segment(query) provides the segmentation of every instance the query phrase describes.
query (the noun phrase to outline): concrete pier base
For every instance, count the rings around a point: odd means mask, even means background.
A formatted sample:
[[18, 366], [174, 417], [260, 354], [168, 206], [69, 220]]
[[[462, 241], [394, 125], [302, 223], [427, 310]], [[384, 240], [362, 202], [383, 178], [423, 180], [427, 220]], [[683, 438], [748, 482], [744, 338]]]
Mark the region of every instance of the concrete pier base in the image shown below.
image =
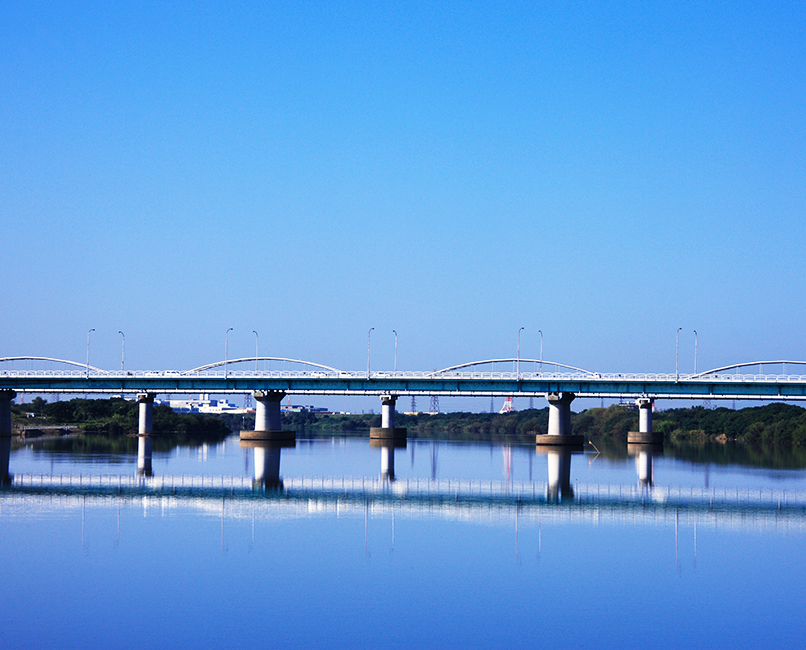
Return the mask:
[[663, 433], [657, 432], [638, 432], [632, 431], [627, 433], [627, 444], [641, 444], [662, 445], [664, 441]]
[[407, 438], [407, 429], [404, 427], [370, 427], [370, 440], [373, 441], [377, 440], [381, 441], [386, 440], [401, 440], [405, 442]]
[[253, 393], [256, 402], [256, 415], [254, 431], [241, 430], [240, 435], [240, 440], [286, 441], [296, 439], [296, 431], [282, 431], [280, 404], [286, 393], [282, 391], [257, 391]]

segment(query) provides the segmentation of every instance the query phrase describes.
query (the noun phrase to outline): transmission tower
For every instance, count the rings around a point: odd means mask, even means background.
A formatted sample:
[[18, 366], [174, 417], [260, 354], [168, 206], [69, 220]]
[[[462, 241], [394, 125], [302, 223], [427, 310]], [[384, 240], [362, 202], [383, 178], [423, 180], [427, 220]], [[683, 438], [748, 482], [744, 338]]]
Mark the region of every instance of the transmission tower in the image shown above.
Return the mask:
[[411, 410], [412, 414], [417, 412], [416, 405], [416, 399], [414, 395], [412, 395], [411, 400]]
[[513, 404], [513, 399], [510, 395], [505, 398], [504, 404], [499, 412], [500, 413], [509, 413], [515, 411]]
[[439, 413], [439, 399], [437, 395], [432, 395], [430, 399], [430, 413]]
[[252, 408], [252, 398], [251, 393], [247, 393], [244, 397], [244, 401], [243, 406], [244, 409], [248, 410]]

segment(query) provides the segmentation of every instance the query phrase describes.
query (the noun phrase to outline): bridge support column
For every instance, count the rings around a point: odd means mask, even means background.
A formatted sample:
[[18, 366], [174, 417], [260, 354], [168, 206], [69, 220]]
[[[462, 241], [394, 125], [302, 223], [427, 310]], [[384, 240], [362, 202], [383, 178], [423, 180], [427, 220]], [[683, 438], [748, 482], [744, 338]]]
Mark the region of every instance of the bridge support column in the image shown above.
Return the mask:
[[392, 440], [401, 439], [405, 440], [407, 437], [407, 429], [394, 426], [395, 407], [397, 395], [381, 395], [382, 411], [382, 416], [381, 427], [370, 427], [370, 439], [388, 439]]
[[139, 420], [138, 435], [145, 436], [152, 434], [153, 422], [153, 406], [156, 395], [153, 393], [142, 393], [137, 395], [137, 401], [139, 405]]
[[254, 431], [242, 430], [240, 434], [241, 440], [295, 440], [296, 436], [295, 431], [282, 431], [280, 404], [287, 394], [282, 391], [270, 390], [268, 391], [255, 391], [253, 395], [256, 401], [256, 415]]
[[12, 434], [11, 402], [16, 396], [16, 392], [12, 390], [0, 390], [0, 485], [9, 483], [12, 477], [9, 472], [10, 454]]
[[639, 398], [635, 402], [639, 409], [639, 432], [628, 432], [627, 444], [663, 444], [663, 434], [652, 432], [652, 411], [654, 403], [654, 399], [650, 398]]
[[571, 434], [571, 415], [570, 404], [576, 398], [574, 393], [548, 393], [547, 398], [549, 405], [548, 434], [536, 434], [536, 445], [571, 445], [578, 446], [583, 444], [583, 436]]
[[137, 401], [139, 405], [138, 448], [138, 454], [137, 477], [145, 476], [148, 477], [152, 476], [152, 445], [153, 417], [153, 407], [156, 394], [152, 393], [141, 393], [137, 395]]

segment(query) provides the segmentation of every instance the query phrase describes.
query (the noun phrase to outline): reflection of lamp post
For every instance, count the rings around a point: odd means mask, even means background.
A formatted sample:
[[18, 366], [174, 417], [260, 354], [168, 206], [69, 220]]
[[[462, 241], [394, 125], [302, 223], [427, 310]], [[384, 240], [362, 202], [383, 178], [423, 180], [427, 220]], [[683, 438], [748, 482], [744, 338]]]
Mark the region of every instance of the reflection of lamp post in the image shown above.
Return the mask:
[[394, 366], [394, 371], [396, 374], [397, 370], [397, 357], [398, 335], [396, 331], [397, 330], [392, 329], [394, 330], [392, 330], [395, 336], [395, 345]]
[[524, 328], [525, 327], [520, 327], [518, 331], [518, 335], [517, 356], [517, 379], [520, 380], [520, 333]]
[[694, 373], [696, 376], [697, 372], [697, 353], [698, 339], [698, 335], [696, 330], [694, 330], [695, 339], [695, 343], [694, 366]]
[[87, 379], [89, 376], [89, 357], [90, 337], [90, 333], [96, 330], [93, 328], [89, 330], [88, 329], [87, 338], [87, 344], [86, 367], [86, 373]]
[[543, 351], [543, 335], [542, 330], [538, 330], [538, 331], [540, 335], [540, 365], [539, 367], [541, 375], [542, 373]]
[[675, 363], [676, 367], [676, 381], [680, 380], [679, 379], [679, 368], [678, 364], [679, 356], [679, 333], [682, 329], [682, 327], [678, 327], [676, 333], [676, 359]]
[[373, 327], [369, 329], [368, 334], [368, 350], [367, 373], [367, 377], [369, 380], [370, 374], [370, 349], [371, 337], [371, 333], [374, 329], [374, 327]]
[[232, 328], [227, 328], [225, 335], [225, 361], [224, 365], [225, 367], [225, 381], [228, 376], [228, 333], [234, 329]]
[[122, 336], [122, 353], [121, 368], [121, 372], [125, 371], [124, 370], [125, 356], [125, 336], [123, 332], [119, 330], [119, 332]]
[[258, 350], [259, 338], [258, 334], [254, 329], [253, 332], [255, 334], [256, 338], [256, 343], [255, 364], [255, 370], [257, 373], [258, 367]]

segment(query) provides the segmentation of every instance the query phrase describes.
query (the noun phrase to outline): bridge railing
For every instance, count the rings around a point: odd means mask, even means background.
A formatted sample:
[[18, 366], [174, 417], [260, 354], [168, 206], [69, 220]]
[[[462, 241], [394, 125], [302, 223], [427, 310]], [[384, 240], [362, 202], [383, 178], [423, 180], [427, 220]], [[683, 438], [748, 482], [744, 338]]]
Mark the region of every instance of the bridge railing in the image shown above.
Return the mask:
[[[806, 383], [806, 375], [759, 373], [723, 373], [690, 375], [686, 374], [646, 373], [507, 372], [461, 372], [457, 371], [441, 373], [418, 371], [372, 371], [369, 376], [370, 380], [412, 380], [449, 381], [461, 380], [516, 381], [526, 382], [537, 381], [574, 381], [590, 383], [609, 382], [622, 383], [626, 382], [661, 383], [675, 382], [702, 383]], [[94, 369], [89, 372], [78, 370], [34, 370], [0, 369], [0, 377], [15, 378], [102, 378], [112, 380], [161, 379], [167, 378], [186, 379], [198, 378], [221, 379], [344, 379], [365, 380], [368, 376], [365, 371], [283, 370], [243, 370], [239, 371], [207, 370], [193, 373], [176, 371], [107, 371]]]

